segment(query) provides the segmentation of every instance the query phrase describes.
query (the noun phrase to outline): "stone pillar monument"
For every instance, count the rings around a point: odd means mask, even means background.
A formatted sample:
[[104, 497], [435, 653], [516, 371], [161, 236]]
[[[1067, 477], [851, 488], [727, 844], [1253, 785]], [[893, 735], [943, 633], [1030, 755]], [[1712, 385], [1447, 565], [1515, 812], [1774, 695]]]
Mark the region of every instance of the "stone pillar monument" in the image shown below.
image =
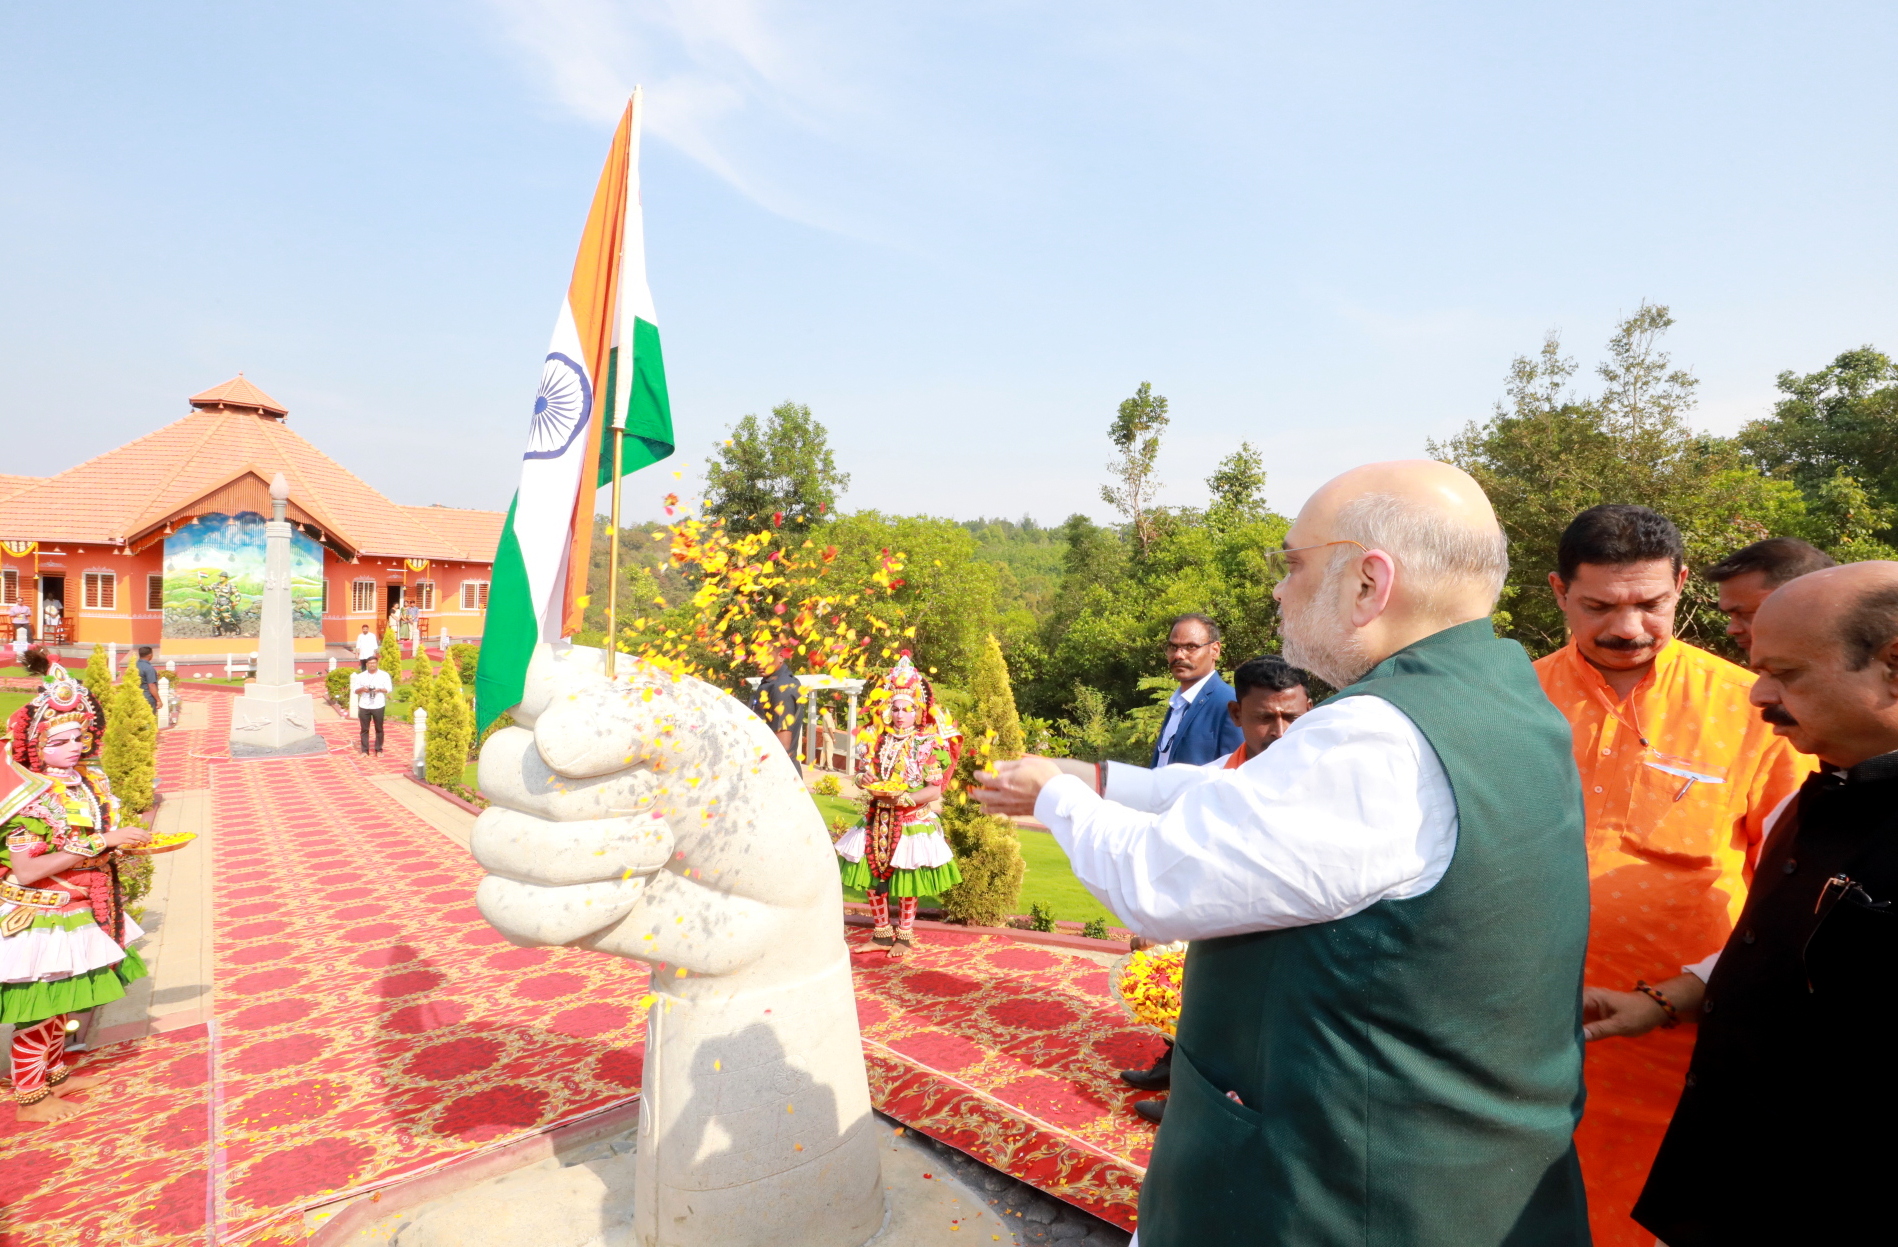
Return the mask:
[[272, 518], [266, 525], [266, 566], [255, 679], [233, 703], [230, 749], [233, 758], [325, 753], [328, 745], [316, 731], [313, 699], [305, 691], [295, 675], [291, 578], [291, 526], [285, 516], [289, 490], [286, 478], [280, 471], [271, 483]]

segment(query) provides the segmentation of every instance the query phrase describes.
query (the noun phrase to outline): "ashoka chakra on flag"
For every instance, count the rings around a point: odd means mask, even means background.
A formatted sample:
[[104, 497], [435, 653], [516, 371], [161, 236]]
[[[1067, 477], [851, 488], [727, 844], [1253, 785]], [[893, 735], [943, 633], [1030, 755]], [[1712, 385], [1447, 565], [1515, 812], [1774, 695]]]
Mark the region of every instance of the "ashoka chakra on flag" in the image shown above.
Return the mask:
[[528, 445], [523, 457], [527, 459], [558, 458], [585, 428], [592, 408], [592, 389], [584, 369], [561, 352], [550, 352], [545, 360], [540, 387], [535, 400]]

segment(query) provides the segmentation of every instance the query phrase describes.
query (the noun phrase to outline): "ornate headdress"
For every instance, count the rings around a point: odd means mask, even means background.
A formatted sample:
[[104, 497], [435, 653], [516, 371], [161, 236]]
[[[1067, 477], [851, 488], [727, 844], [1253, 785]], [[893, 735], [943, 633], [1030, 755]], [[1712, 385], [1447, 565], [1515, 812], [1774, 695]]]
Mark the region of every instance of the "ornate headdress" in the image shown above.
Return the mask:
[[885, 697], [878, 716], [885, 725], [892, 724], [894, 708], [899, 701], [909, 702], [916, 708], [918, 728], [925, 726], [931, 718], [935, 703], [932, 686], [922, 674], [916, 670], [909, 656], [904, 653], [895, 665], [878, 683]]
[[29, 702], [15, 711], [8, 720], [10, 754], [16, 763], [37, 773], [44, 770], [41, 747], [47, 734], [63, 726], [77, 722], [84, 726], [83, 757], [96, 756], [102, 738], [105, 720], [104, 711], [90, 691], [40, 647], [28, 650], [21, 660], [28, 671], [43, 677], [43, 689]]

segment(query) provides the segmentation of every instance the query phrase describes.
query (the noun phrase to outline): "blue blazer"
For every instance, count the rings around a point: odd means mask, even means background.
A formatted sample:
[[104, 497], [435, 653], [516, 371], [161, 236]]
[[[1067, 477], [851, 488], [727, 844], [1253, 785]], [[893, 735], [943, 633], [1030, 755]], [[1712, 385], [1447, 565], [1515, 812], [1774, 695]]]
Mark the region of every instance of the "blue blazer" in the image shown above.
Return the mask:
[[[1177, 732], [1170, 763], [1201, 765], [1215, 761], [1242, 746], [1243, 735], [1225, 707], [1236, 699], [1234, 691], [1215, 670], [1187, 709]], [[1163, 721], [1161, 733], [1154, 747], [1151, 766], [1160, 766], [1160, 742], [1166, 738], [1167, 724]]]

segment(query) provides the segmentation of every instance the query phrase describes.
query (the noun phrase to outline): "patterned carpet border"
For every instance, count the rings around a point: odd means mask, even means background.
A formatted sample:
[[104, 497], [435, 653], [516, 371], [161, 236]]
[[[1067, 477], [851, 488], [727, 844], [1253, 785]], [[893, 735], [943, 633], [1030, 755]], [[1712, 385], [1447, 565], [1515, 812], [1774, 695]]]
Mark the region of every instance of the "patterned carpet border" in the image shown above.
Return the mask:
[[1164, 1048], [1158, 1033], [1132, 1024], [1110, 994], [1107, 969], [1089, 958], [986, 934], [932, 931], [915, 952], [896, 964], [867, 943], [868, 933], [857, 928], [850, 936], [873, 1103], [897, 1120], [1110, 1222], [1132, 1229], [1154, 1129], [1131, 1109], [1141, 1095], [1119, 1080], [1118, 1070], [1147, 1066]]

